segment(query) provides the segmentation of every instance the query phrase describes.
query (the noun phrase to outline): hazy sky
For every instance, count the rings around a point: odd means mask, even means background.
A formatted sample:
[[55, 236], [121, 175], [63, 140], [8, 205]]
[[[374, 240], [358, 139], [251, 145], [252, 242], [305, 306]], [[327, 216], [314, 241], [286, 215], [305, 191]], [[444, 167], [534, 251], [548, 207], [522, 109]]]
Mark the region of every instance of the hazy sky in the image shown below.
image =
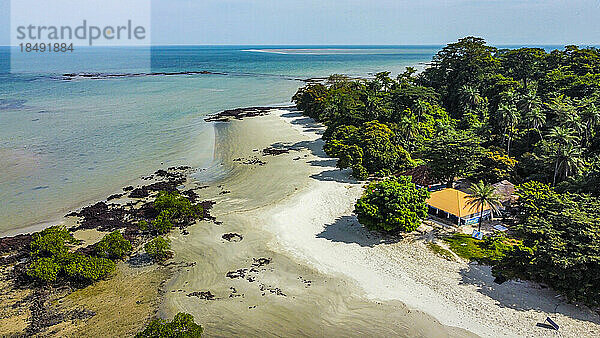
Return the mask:
[[[482, 36], [491, 44], [600, 44], [600, 0], [388, 0], [152, 0], [152, 42], [157, 45], [172, 44], [394, 44], [444, 44], [468, 35]], [[0, 0], [0, 44], [5, 45], [9, 43], [9, 0]], [[127, 0], [123, 0], [123, 6], [127, 6]], [[86, 1], [74, 1], [82, 5]]]

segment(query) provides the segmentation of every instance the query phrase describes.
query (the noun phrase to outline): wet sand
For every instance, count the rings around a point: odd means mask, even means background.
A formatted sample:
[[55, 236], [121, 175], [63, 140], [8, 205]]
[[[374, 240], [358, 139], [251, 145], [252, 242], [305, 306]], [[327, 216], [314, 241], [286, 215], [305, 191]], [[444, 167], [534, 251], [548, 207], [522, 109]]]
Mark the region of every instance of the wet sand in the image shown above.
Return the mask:
[[[381, 301], [370, 299], [354, 279], [336, 271], [323, 269], [300, 250], [287, 246], [282, 239], [275, 211], [280, 211], [314, 188], [314, 184], [330, 178], [332, 160], [323, 158], [318, 152], [322, 146], [317, 133], [323, 129], [303, 118], [286, 121], [276, 114], [216, 125], [216, 153], [222, 164], [206, 172], [222, 171], [226, 174], [222, 179], [199, 192], [201, 199], [211, 199], [217, 202], [212, 213], [221, 224], [202, 222], [189, 228], [189, 235], [171, 234], [172, 246], [175, 252], [174, 261], [193, 262], [197, 264], [181, 271], [166, 284], [165, 297], [159, 312], [160, 317], [171, 317], [180, 310], [193, 314], [197, 322], [203, 324], [207, 336], [390, 336], [464, 337], [473, 335], [464, 330], [442, 325], [430, 315], [409, 308], [400, 301], [392, 300]], [[279, 146], [282, 141], [293, 148], [289, 153], [273, 156], [262, 156], [261, 150], [272, 145]], [[352, 193], [342, 202], [349, 205], [361, 186], [347, 178], [347, 173], [337, 171], [334, 176], [344, 175]], [[241, 241], [227, 241], [221, 237], [228, 233], [236, 233], [244, 236]], [[209, 291], [215, 296], [214, 300], [201, 299], [191, 293]], [[297, 227], [293, 215], [280, 226]], [[284, 116], [294, 117], [299, 114], [283, 111]], [[297, 215], [298, 220], [310, 216], [310, 210], [307, 214]], [[331, 203], [332, 208], [337, 209], [338, 203]], [[326, 203], [326, 190], [321, 196]]]

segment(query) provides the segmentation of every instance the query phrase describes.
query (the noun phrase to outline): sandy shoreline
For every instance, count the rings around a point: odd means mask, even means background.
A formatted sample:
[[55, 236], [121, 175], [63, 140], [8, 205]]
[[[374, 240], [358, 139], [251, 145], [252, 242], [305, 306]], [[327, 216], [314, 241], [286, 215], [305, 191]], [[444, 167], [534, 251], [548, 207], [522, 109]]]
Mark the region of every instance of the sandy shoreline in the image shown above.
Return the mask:
[[[319, 125], [295, 112], [282, 110], [265, 117], [259, 117], [217, 126], [217, 145], [227, 177], [203, 193], [202, 197], [218, 196], [214, 213], [221, 225], [200, 224], [191, 228], [189, 237], [173, 236], [176, 259], [197, 262], [197, 266], [179, 275], [168, 283], [166, 296], [160, 314], [170, 316], [180, 309], [196, 314], [210, 336], [270, 334], [337, 335], [361, 332], [379, 336], [398, 334], [402, 336], [464, 336], [468, 333], [451, 327], [460, 327], [481, 336], [597, 336], [600, 332], [598, 313], [558, 301], [553, 292], [530, 283], [508, 282], [501, 285], [494, 284], [488, 267], [448, 261], [432, 253], [417, 236], [386, 244], [386, 239], [364, 230], [352, 214], [354, 201], [361, 195], [361, 185], [349, 178], [348, 173], [334, 168], [335, 162], [323, 153]], [[272, 263], [254, 276], [255, 282], [224, 277], [229, 271], [251, 267], [252, 258], [269, 257]], [[283, 141], [293, 149], [289, 154], [262, 158], [257, 150]], [[221, 298], [214, 301], [200, 300], [185, 296], [189, 291], [209, 290]], [[287, 297], [262, 295], [256, 284], [279, 287]], [[543, 321], [549, 315], [562, 325], [559, 333], [535, 325]], [[219, 237], [226, 232], [240, 233], [245, 237], [240, 243], [228, 243]], [[243, 165], [232, 160], [240, 157], [244, 159], [255, 157], [265, 160], [265, 165]], [[310, 288], [298, 283], [308, 275], [312, 282]], [[359, 314], [371, 316], [371, 322], [361, 322]], [[238, 298], [229, 291], [233, 288], [245, 296]], [[378, 315], [378, 325], [372, 320]]]
[[[274, 110], [270, 115], [215, 124], [214, 165], [194, 175], [196, 186], [206, 183], [209, 187], [198, 190], [201, 200], [217, 201], [211, 213], [219, 222], [204, 221], [188, 228], [189, 234], [174, 231], [170, 235], [175, 256], [171, 263], [181, 267], [164, 283], [156, 284], [168, 276], [156, 269], [151, 279], [135, 282], [147, 285], [143, 295], [153, 295], [160, 290], [159, 304], [149, 303], [145, 313], [159, 307], [158, 316], [169, 318], [181, 311], [190, 313], [204, 326], [206, 336], [388, 336], [465, 337], [477, 335], [487, 337], [555, 336], [592, 337], [600, 335], [600, 318], [596, 312], [559, 301], [554, 292], [533, 283], [511, 281], [500, 285], [494, 284], [489, 267], [447, 260], [433, 253], [426, 245], [427, 234], [414, 234], [402, 239], [389, 239], [363, 229], [353, 214], [354, 201], [362, 194], [362, 184], [352, 179], [347, 171], [340, 171], [322, 149], [322, 126], [293, 110]], [[544, 322], [546, 316], [552, 317], [562, 328], [557, 332], [535, 325]], [[267, 147], [290, 149], [289, 153], [274, 156], [261, 153]], [[77, 234], [95, 242], [102, 234], [89, 231]], [[125, 282], [122, 277], [99, 284], [90, 290]], [[240, 234], [241, 240], [227, 241], [224, 234]], [[208, 291], [215, 296], [214, 300], [203, 299], [197, 295]], [[144, 318], [131, 321], [131, 331]], [[127, 282], [124, 287], [135, 293], [135, 287]], [[127, 268], [120, 272], [131, 273]]]
[[[441, 325], [433, 318], [419, 311], [414, 311], [397, 301], [373, 301], [365, 298], [364, 293], [354, 281], [339, 273], [322, 273], [301, 257], [291, 254], [280, 243], [270, 224], [272, 210], [310, 189], [314, 167], [310, 162], [317, 161], [310, 148], [319, 145], [292, 127], [275, 114], [216, 125], [217, 134], [216, 145], [226, 177], [199, 192], [201, 199], [211, 199], [217, 202], [211, 212], [221, 224], [203, 222], [189, 228], [189, 235], [172, 234], [171, 239], [175, 255], [174, 260], [196, 264], [176, 274], [166, 285], [165, 298], [159, 312], [159, 316], [170, 317], [180, 311], [190, 312], [203, 325], [207, 336], [443, 336], [459, 337], [470, 336], [466, 331]], [[262, 156], [262, 149], [283, 142], [293, 149], [289, 153], [276, 156]], [[236, 232], [244, 237], [240, 242], [227, 242], [221, 235]], [[205, 300], [189, 295], [209, 291], [215, 296], [216, 300]], [[253, 266], [261, 258], [270, 259], [269, 263], [260, 267]], [[254, 158], [266, 164], [250, 164]], [[228, 277], [237, 275], [241, 271], [245, 277]]]

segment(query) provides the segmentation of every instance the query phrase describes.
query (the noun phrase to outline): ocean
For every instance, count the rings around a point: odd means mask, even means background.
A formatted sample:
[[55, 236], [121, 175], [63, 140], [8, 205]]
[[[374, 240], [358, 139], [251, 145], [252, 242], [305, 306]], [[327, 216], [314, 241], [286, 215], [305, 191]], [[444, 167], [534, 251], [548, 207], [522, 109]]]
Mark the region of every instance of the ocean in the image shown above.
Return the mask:
[[[352, 76], [369, 76], [381, 71], [402, 72], [406, 66], [423, 67], [442, 46], [172, 46], [151, 48], [151, 73], [207, 72], [211, 74], [149, 75], [109, 77], [105, 74], [128, 74], [135, 70], [111, 66], [101, 76], [64, 78], [61, 73], [44, 68], [44, 64], [32, 65], [29, 73], [9, 74], [9, 47], [0, 47], [0, 216], [0, 235], [14, 234], [25, 229], [53, 222], [69, 211], [103, 198], [157, 169], [171, 166], [188, 165], [198, 168], [211, 166], [214, 156], [214, 138], [213, 125], [204, 121], [205, 115], [236, 107], [263, 106], [288, 104], [295, 91], [305, 84], [298, 79], [327, 76], [334, 73]], [[88, 60], [102, 70], [102, 60], [114, 59], [115, 49], [96, 47]], [[117, 52], [124, 58], [134, 58], [137, 51], [124, 48]]]

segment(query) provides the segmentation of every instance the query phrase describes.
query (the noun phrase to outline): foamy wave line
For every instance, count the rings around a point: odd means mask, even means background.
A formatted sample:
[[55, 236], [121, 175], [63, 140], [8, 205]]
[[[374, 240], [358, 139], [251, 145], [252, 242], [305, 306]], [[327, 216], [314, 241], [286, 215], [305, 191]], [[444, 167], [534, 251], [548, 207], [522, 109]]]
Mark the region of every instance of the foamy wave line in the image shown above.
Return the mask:
[[264, 53], [281, 54], [288, 54], [290, 53], [274, 50], [270, 50], [252, 49], [245, 49], [247, 50], [242, 50], [242, 52], [249, 52]]

